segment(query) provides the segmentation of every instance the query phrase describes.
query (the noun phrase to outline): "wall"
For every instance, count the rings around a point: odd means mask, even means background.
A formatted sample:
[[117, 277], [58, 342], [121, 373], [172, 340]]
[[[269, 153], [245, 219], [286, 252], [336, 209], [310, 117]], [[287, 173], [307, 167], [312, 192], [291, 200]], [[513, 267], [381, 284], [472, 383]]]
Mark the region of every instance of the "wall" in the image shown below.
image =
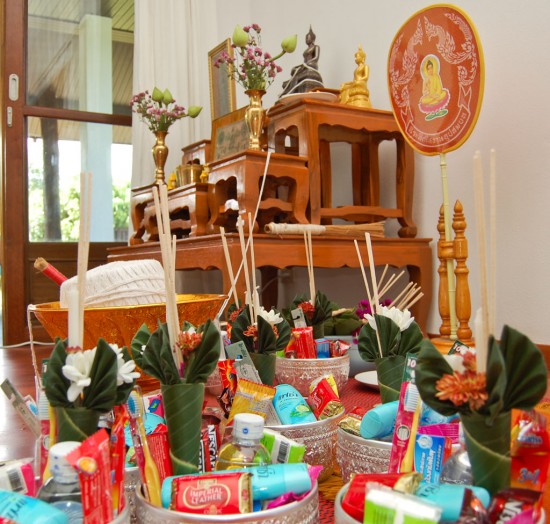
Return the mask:
[[[492, 0], [461, 0], [453, 3], [468, 14], [477, 28], [485, 56], [485, 88], [483, 104], [476, 128], [466, 143], [458, 150], [447, 154], [450, 200], [462, 200], [469, 226], [467, 236], [470, 243], [469, 269], [473, 311], [479, 306], [479, 268], [472, 180], [472, 159], [476, 149], [481, 151], [485, 175], [489, 170], [489, 150], [495, 148], [497, 156], [497, 336], [505, 323], [527, 334], [537, 343], [550, 344], [550, 335], [546, 327], [546, 315], [550, 310], [550, 278], [547, 271], [550, 249], [547, 207], [550, 194], [550, 109], [544, 100], [550, 79], [547, 54], [550, 47], [550, 33], [546, 24], [550, 16], [550, 3], [544, 0], [532, 0], [528, 3]], [[305, 35], [311, 23], [321, 49], [320, 70], [326, 86], [335, 88], [353, 76], [353, 56], [358, 44], [363, 45], [370, 68], [369, 87], [374, 108], [391, 109], [386, 79], [388, 49], [397, 31], [412, 14], [431, 4], [417, 0], [401, 1], [348, 0], [338, 3], [321, 0], [280, 0], [276, 2], [239, 0], [228, 3], [218, 1], [217, 21], [220, 41], [231, 34], [235, 24], [259, 23], [263, 30], [263, 47], [274, 53], [285, 35], [298, 33], [299, 43], [296, 53], [282, 58], [280, 63], [284, 70], [265, 96], [266, 107], [274, 102], [291, 67], [301, 61]], [[439, 157], [426, 157], [416, 154], [415, 218], [421, 237], [437, 237], [436, 226], [441, 198]], [[317, 286], [330, 296], [339, 290], [357, 288], [361, 276], [351, 270], [317, 274]], [[286, 289], [302, 286], [302, 275], [291, 275], [284, 283]], [[429, 325], [429, 332], [436, 332], [440, 323], [435, 303]], [[246, 104], [242, 89], [238, 87], [238, 106]], [[346, 307], [355, 304], [351, 292]], [[439, 283], [434, 269], [434, 285]], [[434, 268], [438, 264], [434, 253]], [[344, 160], [340, 150], [338, 158]]]

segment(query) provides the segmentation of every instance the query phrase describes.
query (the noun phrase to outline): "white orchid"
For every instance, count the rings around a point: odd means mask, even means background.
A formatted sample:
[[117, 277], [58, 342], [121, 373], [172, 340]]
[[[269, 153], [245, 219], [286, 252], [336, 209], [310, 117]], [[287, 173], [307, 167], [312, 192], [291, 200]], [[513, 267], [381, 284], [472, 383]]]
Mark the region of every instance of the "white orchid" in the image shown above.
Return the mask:
[[268, 322], [272, 327], [282, 322], [283, 320], [281, 314], [272, 309], [268, 311], [263, 307], [261, 305], [258, 311], [258, 315]]
[[110, 344], [111, 349], [116, 353], [117, 357], [117, 387], [125, 383], [132, 383], [136, 379], [140, 377], [140, 373], [134, 371], [136, 367], [136, 362], [132, 359], [125, 361], [124, 356], [121, 348], [119, 348], [117, 344]]
[[[414, 319], [411, 315], [410, 311], [406, 309], [403, 311], [395, 307], [381, 306], [378, 311], [377, 314], [391, 319], [394, 323], [398, 325], [401, 331], [405, 331], [413, 323]], [[377, 327], [374, 315], [366, 314], [365, 313], [364, 317], [368, 322], [371, 327], [376, 331]]]
[[70, 402], [74, 402], [83, 391], [85, 387], [89, 386], [91, 382], [90, 374], [96, 352], [96, 348], [84, 351], [79, 351], [72, 353], [68, 353], [66, 359], [65, 364], [62, 368], [62, 373], [71, 383], [67, 391], [67, 397]]

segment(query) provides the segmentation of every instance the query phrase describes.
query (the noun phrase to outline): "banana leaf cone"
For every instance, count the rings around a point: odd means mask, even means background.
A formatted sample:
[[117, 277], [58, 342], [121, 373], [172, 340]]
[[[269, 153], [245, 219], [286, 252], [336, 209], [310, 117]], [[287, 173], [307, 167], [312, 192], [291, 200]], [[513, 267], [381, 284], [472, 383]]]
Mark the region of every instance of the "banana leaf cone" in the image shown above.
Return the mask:
[[255, 353], [251, 352], [250, 355], [254, 365], [256, 368], [261, 379], [263, 384], [273, 386], [274, 384], [276, 364], [276, 354]]
[[396, 355], [398, 356], [393, 356], [375, 359], [375, 362], [380, 390], [381, 399], [383, 403], [391, 402], [399, 399], [400, 391], [403, 378], [403, 374], [405, 366], [405, 355]]
[[313, 338], [316, 340], [324, 337], [325, 335], [325, 327], [324, 322], [323, 322], [313, 325]]
[[57, 442], [73, 441], [82, 442], [97, 431], [100, 415], [98, 411], [85, 408], [72, 408], [56, 407], [55, 411], [58, 427]]
[[197, 473], [199, 464], [199, 451], [201, 432], [202, 411], [205, 391], [203, 383], [195, 383], [191, 384], [181, 383], [172, 385], [162, 385], [161, 390], [170, 446], [170, 453], [174, 475]]
[[509, 486], [511, 462], [510, 451], [511, 411], [506, 411], [496, 417], [492, 426], [486, 424], [487, 417], [477, 414], [461, 414], [460, 418], [463, 425], [467, 451], [471, 463], [474, 485], [484, 487], [492, 495]]

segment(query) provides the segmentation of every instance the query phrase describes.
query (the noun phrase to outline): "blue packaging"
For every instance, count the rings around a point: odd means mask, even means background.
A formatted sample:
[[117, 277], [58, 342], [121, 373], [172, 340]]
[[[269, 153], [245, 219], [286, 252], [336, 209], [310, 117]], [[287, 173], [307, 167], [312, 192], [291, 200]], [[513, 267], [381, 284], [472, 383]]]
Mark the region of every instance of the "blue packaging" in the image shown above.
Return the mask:
[[317, 339], [315, 340], [315, 344], [317, 356], [317, 358], [330, 358], [330, 341], [324, 338], [320, 338], [322, 339]]
[[317, 420], [311, 409], [302, 395], [292, 386], [288, 384], [281, 384], [276, 387], [276, 392], [273, 401], [273, 405], [282, 425], [290, 425], [303, 423], [316, 422]]
[[471, 489], [476, 497], [480, 500], [484, 507], [487, 508], [490, 502], [491, 498], [488, 492], [485, 488], [469, 485], [447, 484], [430, 484], [422, 482], [416, 492], [415, 495], [430, 501], [436, 504], [442, 508], [441, 520], [454, 522], [460, 517], [464, 496], [465, 488]]
[[69, 520], [68, 515], [49, 504], [41, 500], [15, 492], [10, 491], [0, 490], [0, 517], [12, 520], [16, 522], [24, 522], [28, 524], [68, 524]]
[[451, 453], [452, 444], [449, 438], [442, 436], [419, 434], [416, 437], [414, 452], [414, 470], [423, 475], [423, 482], [438, 484], [443, 465], [446, 460]]
[[361, 421], [360, 430], [360, 434], [363, 438], [370, 439], [378, 439], [383, 438], [393, 433], [397, 416], [399, 401], [397, 400], [388, 403], [380, 404], [366, 412]]

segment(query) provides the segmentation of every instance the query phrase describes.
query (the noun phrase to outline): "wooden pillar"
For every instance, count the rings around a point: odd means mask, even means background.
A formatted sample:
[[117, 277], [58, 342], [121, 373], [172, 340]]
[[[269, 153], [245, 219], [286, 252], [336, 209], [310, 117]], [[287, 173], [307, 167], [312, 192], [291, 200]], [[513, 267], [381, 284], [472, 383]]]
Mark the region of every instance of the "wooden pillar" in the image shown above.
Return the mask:
[[450, 314], [448, 288], [447, 259], [449, 256], [449, 246], [452, 250], [452, 242], [446, 242], [445, 237], [444, 212], [443, 205], [440, 208], [439, 218], [437, 228], [440, 235], [437, 246], [438, 257], [440, 262], [438, 270], [439, 276], [439, 283], [438, 298], [439, 312], [442, 322], [439, 330], [441, 337], [450, 337], [451, 330], [450, 325]]
[[469, 326], [469, 322], [471, 314], [471, 303], [468, 279], [469, 271], [466, 264], [468, 256], [468, 243], [465, 234], [465, 230], [467, 226], [461, 202], [457, 200], [454, 207], [454, 213], [452, 226], [455, 233], [454, 248], [454, 254], [456, 261], [455, 273], [456, 277], [456, 309], [458, 324], [457, 335], [458, 339], [464, 342], [470, 341], [472, 337], [472, 331]]

